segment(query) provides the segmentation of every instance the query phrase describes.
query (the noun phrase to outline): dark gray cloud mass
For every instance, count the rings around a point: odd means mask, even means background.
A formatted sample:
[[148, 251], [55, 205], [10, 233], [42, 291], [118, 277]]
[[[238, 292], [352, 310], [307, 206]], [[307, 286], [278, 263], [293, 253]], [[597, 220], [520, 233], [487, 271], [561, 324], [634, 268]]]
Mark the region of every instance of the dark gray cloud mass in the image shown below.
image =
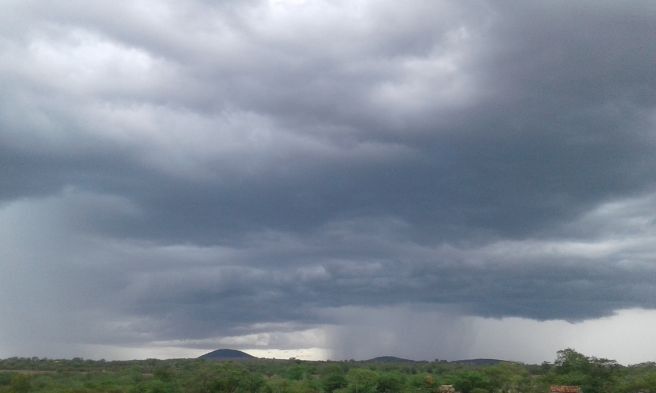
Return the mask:
[[656, 61], [656, 5], [649, 1], [512, 2], [506, 1], [274, 1], [188, 2], [112, 1], [52, 3], [7, 0], [0, 21], [0, 278], [1, 334], [8, 338], [4, 353], [29, 353], [28, 343], [135, 346], [188, 339], [187, 347], [211, 347], [206, 340], [280, 332], [269, 344], [243, 344], [284, 349], [318, 344], [291, 342], [283, 333], [345, 323], [338, 310], [420, 307], [425, 312], [501, 318], [586, 320], [624, 309], [656, 307], [656, 193]]

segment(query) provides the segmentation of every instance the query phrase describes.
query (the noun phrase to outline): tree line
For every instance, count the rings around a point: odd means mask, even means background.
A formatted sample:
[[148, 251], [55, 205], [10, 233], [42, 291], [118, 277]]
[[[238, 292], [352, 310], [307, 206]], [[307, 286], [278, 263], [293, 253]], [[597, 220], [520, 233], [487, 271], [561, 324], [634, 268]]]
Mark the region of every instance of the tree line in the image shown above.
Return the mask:
[[452, 385], [458, 391], [464, 393], [548, 393], [550, 385], [579, 385], [584, 393], [656, 393], [656, 363], [623, 366], [612, 360], [587, 356], [570, 349], [558, 351], [555, 362], [536, 365], [507, 362], [485, 366], [466, 365], [445, 362], [379, 363], [347, 361], [341, 362], [328, 361], [318, 362], [294, 360], [278, 360], [218, 361], [191, 359], [124, 361], [96, 361], [80, 359], [58, 360], [35, 358], [13, 358], [0, 360], [0, 393], [185, 393], [437, 393], [445, 385]]

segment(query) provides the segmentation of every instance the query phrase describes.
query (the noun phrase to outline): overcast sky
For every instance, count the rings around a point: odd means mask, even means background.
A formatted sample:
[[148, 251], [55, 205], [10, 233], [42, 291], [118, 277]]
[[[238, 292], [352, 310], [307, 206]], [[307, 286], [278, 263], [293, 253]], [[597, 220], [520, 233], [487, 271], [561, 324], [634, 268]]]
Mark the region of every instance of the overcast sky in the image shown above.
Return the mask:
[[656, 358], [656, 274], [656, 2], [611, 0], [487, 1], [388, 0], [58, 1], [0, 0], [0, 356], [126, 358], [195, 356], [214, 348], [231, 347], [263, 356], [342, 359], [394, 355], [418, 359], [492, 357], [532, 362], [550, 361], [565, 347], [631, 364]]

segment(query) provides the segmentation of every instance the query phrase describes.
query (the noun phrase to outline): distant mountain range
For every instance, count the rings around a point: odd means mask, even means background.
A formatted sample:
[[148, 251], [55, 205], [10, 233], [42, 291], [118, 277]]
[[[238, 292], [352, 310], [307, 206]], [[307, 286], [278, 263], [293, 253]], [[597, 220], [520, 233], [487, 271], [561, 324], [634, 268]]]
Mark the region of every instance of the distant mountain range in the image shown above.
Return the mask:
[[[496, 359], [491, 359], [484, 358], [480, 359], [470, 359], [451, 361], [446, 363], [459, 364], [473, 366], [488, 366], [506, 362], [507, 361]], [[382, 356], [369, 359], [363, 362], [382, 363], [413, 363], [418, 361], [409, 359], [392, 356]]]
[[[199, 359], [215, 360], [220, 361], [233, 361], [259, 359], [245, 352], [232, 349], [219, 349], [200, 356]], [[449, 363], [473, 366], [487, 366], [502, 363], [507, 361], [496, 359], [467, 359], [465, 360], [458, 360], [449, 362]], [[394, 356], [382, 356], [362, 361], [364, 362], [379, 363], [411, 363], [416, 362], [415, 360], [407, 359]]]

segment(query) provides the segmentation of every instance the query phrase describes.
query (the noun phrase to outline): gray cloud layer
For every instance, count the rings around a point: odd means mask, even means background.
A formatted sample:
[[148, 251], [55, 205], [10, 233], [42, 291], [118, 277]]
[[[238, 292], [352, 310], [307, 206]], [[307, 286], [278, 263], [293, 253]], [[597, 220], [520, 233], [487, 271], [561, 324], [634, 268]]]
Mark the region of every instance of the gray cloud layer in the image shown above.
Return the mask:
[[[31, 341], [134, 345], [161, 340], [194, 339], [249, 334], [271, 326], [300, 329], [343, 321], [324, 311], [348, 307], [394, 307], [411, 303], [437, 311], [479, 316], [577, 320], [599, 317], [627, 307], [654, 308], [655, 203], [656, 163], [654, 159], [656, 12], [653, 2], [460, 2], [392, 1], [273, 2], [108, 2], [53, 4], [5, 0], [0, 22], [0, 193], [1, 307], [5, 310], [0, 332], [9, 338], [8, 353]], [[50, 325], [47, 333], [26, 330], [26, 326]]]

